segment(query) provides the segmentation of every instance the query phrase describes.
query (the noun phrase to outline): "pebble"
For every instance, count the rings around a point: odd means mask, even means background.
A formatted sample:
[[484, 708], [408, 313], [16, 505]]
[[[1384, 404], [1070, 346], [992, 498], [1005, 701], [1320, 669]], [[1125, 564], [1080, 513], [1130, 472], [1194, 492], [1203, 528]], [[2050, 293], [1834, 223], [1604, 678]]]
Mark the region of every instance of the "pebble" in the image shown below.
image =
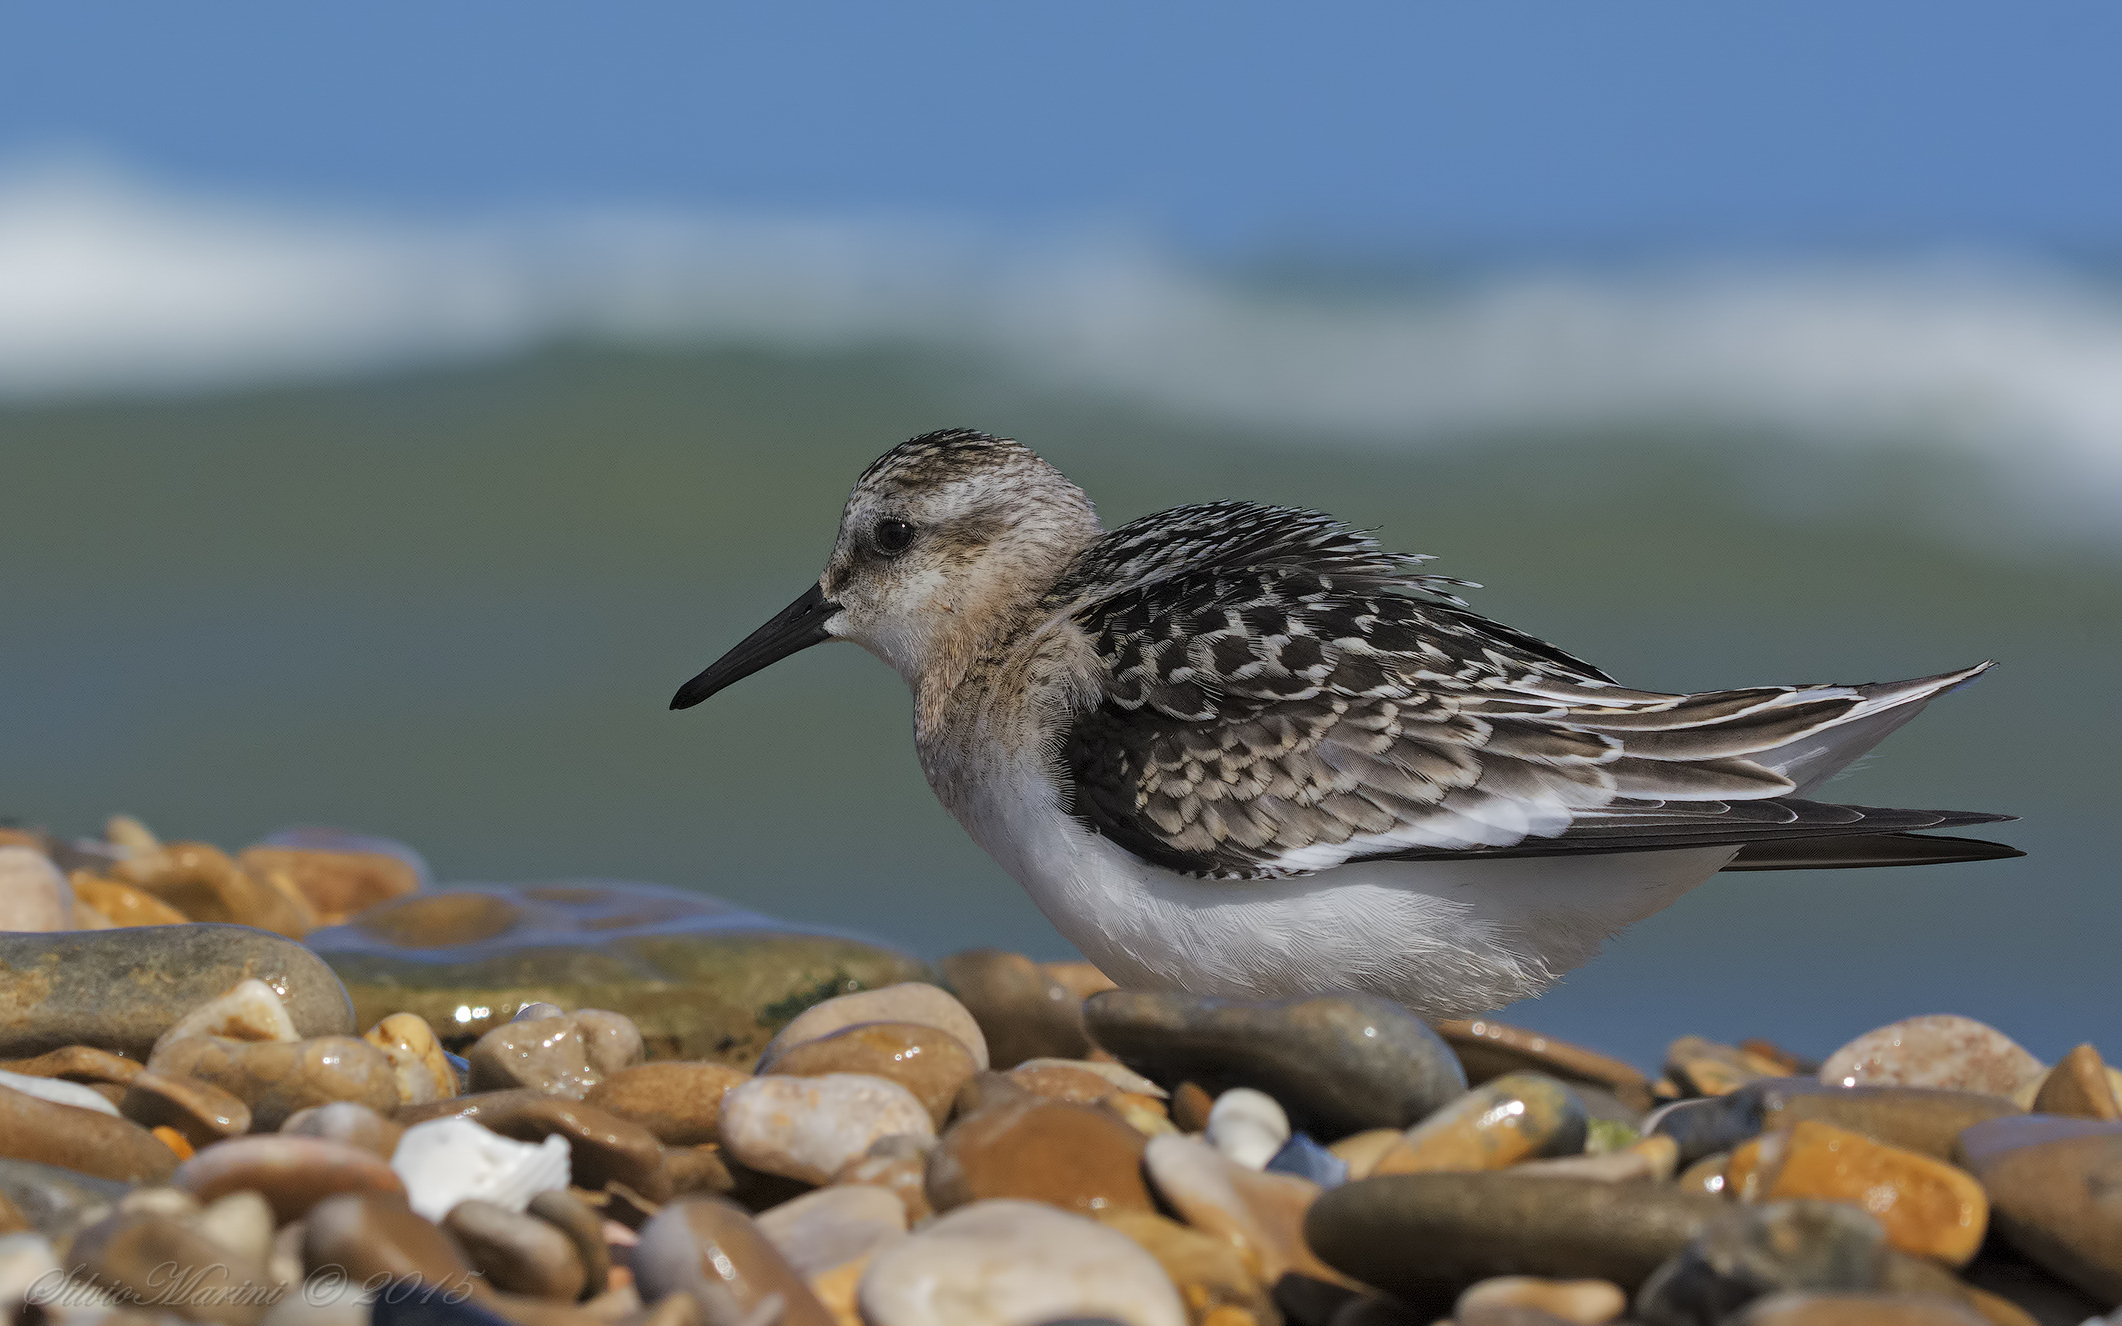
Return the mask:
[[592, 1190], [616, 1182], [657, 1203], [671, 1196], [671, 1178], [663, 1166], [662, 1149], [655, 1136], [645, 1128], [589, 1104], [525, 1089], [470, 1095], [432, 1105], [402, 1108], [395, 1117], [409, 1126], [446, 1117], [470, 1120], [501, 1136], [530, 1144], [560, 1135], [568, 1143], [573, 1184]]
[[86, 1085], [54, 1077], [44, 1077], [0, 1071], [0, 1085], [44, 1100], [116, 1116], [121, 1113], [111, 1101]]
[[333, 925], [372, 906], [419, 891], [423, 875], [415, 864], [389, 852], [316, 850], [297, 847], [259, 845], [245, 850], [236, 858], [238, 867], [264, 880], [277, 874], [308, 902], [320, 924]]
[[1473, 1090], [1406, 1131], [1401, 1142], [1376, 1160], [1372, 1174], [1455, 1172], [1502, 1169], [1526, 1159], [1581, 1153], [1586, 1138], [1586, 1114], [1581, 1101], [1569, 1087], [1543, 1074], [1512, 1073]]
[[244, 1041], [208, 1036], [190, 1036], [163, 1044], [148, 1061], [148, 1070], [169, 1076], [197, 1078], [231, 1094], [251, 1109], [254, 1128], [274, 1131], [292, 1114], [304, 1108], [349, 1099], [381, 1112], [393, 1111], [400, 1103], [395, 1071], [387, 1055], [356, 1036], [325, 1036], [296, 1041]]
[[66, 878], [43, 852], [24, 845], [0, 845], [0, 931], [25, 932], [65, 931], [73, 928], [74, 896]]
[[1155, 1257], [1123, 1233], [1034, 1201], [997, 1200], [976, 1202], [940, 1216], [920, 1232], [876, 1254], [857, 1291], [862, 1319], [871, 1326], [1011, 1326], [1093, 1319], [1129, 1326], [1187, 1326], [1186, 1306]]
[[927, 1109], [904, 1087], [887, 1079], [855, 1074], [830, 1074], [816, 1077], [758, 1076], [729, 1090], [723, 1097], [720, 1124], [723, 1145], [734, 1157], [752, 1169], [820, 1185], [881, 1137], [894, 1134], [934, 1135]]
[[394, 1153], [404, 1133], [404, 1126], [365, 1105], [349, 1101], [341, 1101], [297, 1111], [281, 1124], [279, 1132], [284, 1135], [314, 1137], [358, 1146], [388, 1161]]
[[1081, 1058], [1092, 1049], [1083, 1021], [1083, 998], [1027, 957], [998, 949], [974, 949], [950, 955], [938, 965], [945, 981], [976, 1020], [986, 1040], [989, 1058], [981, 1067], [1006, 1070], [1034, 1057]]
[[487, 1201], [472, 1199], [455, 1204], [442, 1222], [443, 1229], [454, 1238], [474, 1266], [496, 1290], [571, 1303], [580, 1297], [588, 1275], [573, 1239], [552, 1224]]
[[2122, 1103], [2118, 1101], [2109, 1071], [2095, 1047], [2090, 1044], [2081, 1044], [2068, 1053], [2046, 1076], [2033, 1100], [2033, 1112], [2114, 1121], [2122, 1118]]
[[1204, 1132], [1209, 1142], [1226, 1157], [1249, 1169], [1261, 1171], [1290, 1138], [1292, 1130], [1284, 1110], [1271, 1096], [1251, 1088], [1239, 1087], [1223, 1092], [1211, 1107]]
[[1783, 1075], [1781, 1064], [1748, 1053], [1740, 1048], [1689, 1035], [1678, 1038], [1669, 1044], [1665, 1061], [1665, 1074], [1695, 1095], [1711, 1097], [1726, 1095], [1755, 1081]]
[[[1772, 1160], [1765, 1158], [1742, 1192], [1751, 1201], [1815, 1198], [1858, 1205], [1877, 1219], [1892, 1246], [1958, 1266], [1973, 1258], [1988, 1225], [1988, 1203], [1981, 1185], [1970, 1175], [1943, 1162], [1915, 1152], [1880, 1144], [1862, 1134], [1808, 1120], [1774, 1136], [1781, 1141]], [[1735, 1153], [1732, 1172], [1734, 1184], [1744, 1159]], [[1761, 1148], [1759, 1139], [1746, 1147]]]
[[2036, 1115], [2015, 1119], [2001, 1119], [1971, 1127], [1961, 1138], [1965, 1161], [1988, 1193], [1995, 1230], [2023, 1255], [2104, 1304], [2122, 1303], [2122, 1161], [2122, 1124]]
[[[399, 1079], [401, 1098], [406, 1103], [417, 1103], [459, 1095], [458, 1075], [441, 1043], [425, 1020], [413, 1014], [399, 1013], [383, 1019], [363, 1035], [363, 1039], [392, 1055]], [[422, 1074], [430, 1085], [423, 1089], [419, 1084]]]
[[606, 1077], [642, 1062], [645, 1044], [633, 1022], [622, 1014], [595, 1009], [584, 1009], [554, 1017], [512, 1022], [484, 1034], [465, 1055], [471, 1067], [470, 1090], [487, 1091], [526, 1088], [579, 1100]]
[[1524, 1162], [1511, 1168], [1512, 1175], [1520, 1177], [1569, 1177], [1594, 1179], [1605, 1182], [1663, 1182], [1673, 1178], [1677, 1165], [1678, 1147], [1668, 1136], [1652, 1136], [1617, 1151]]
[[137, 1073], [122, 1097], [119, 1112], [139, 1125], [152, 1129], [164, 1126], [174, 1129], [195, 1149], [249, 1132], [253, 1117], [249, 1106], [232, 1094], [203, 1080], [144, 1071]]
[[77, 1045], [62, 1047], [32, 1058], [0, 1061], [0, 1070], [32, 1076], [59, 1078], [83, 1084], [103, 1083], [122, 1086], [130, 1084], [144, 1069], [140, 1063], [94, 1047]]
[[[1682, 1193], [1661, 1185], [1617, 1184], [1585, 1179], [1516, 1177], [1507, 1172], [1375, 1176], [1323, 1193], [1305, 1218], [1304, 1235], [1321, 1259], [1358, 1280], [1409, 1299], [1436, 1293], [1440, 1283], [1459, 1288], [1496, 1275], [1517, 1274], [1563, 1279], [1604, 1278], [1632, 1291], [1698, 1234], [1735, 1209], [1723, 1199]], [[1423, 1256], [1411, 1259], [1408, 1249], [1420, 1247]]]
[[833, 1178], [834, 1185], [869, 1185], [890, 1192], [903, 1206], [909, 1226], [934, 1214], [926, 1192], [927, 1151], [933, 1148], [933, 1140], [896, 1136], [879, 1139], [863, 1156], [848, 1163]]
[[193, 1221], [149, 1211], [120, 1211], [81, 1231], [71, 1242], [66, 1261], [144, 1305], [181, 1305], [192, 1320], [226, 1326], [250, 1326], [262, 1317], [270, 1282], [262, 1261], [242, 1258], [208, 1238]]
[[1465, 1074], [1452, 1050], [1416, 1016], [1398, 1004], [1370, 995], [1309, 996], [1271, 1001], [1235, 1001], [1167, 992], [1112, 991], [1094, 996], [1083, 1004], [1085, 1022], [1098, 1043], [1136, 1070], [1165, 1083], [1192, 1081], [1212, 1091], [1250, 1085], [1277, 1099], [1296, 1126], [1322, 1138], [1337, 1139], [1372, 1127], [1408, 1127], [1465, 1092]]
[[1346, 1164], [1350, 1180], [1369, 1177], [1378, 1161], [1386, 1154], [1399, 1145], [1404, 1136], [1403, 1130], [1395, 1128], [1378, 1128], [1352, 1134], [1333, 1143], [1327, 1150]]
[[1081, 1104], [1095, 1104], [1122, 1093], [1111, 1079], [1090, 1069], [1085, 1061], [1045, 1059], [1028, 1061], [1000, 1076], [1026, 1093]]
[[1509, 1308], [1529, 1308], [1580, 1326], [1599, 1326], [1620, 1316], [1627, 1306], [1627, 1295], [1615, 1284], [1599, 1279], [1556, 1280], [1525, 1276], [1503, 1276], [1483, 1280], [1467, 1288], [1457, 1299], [1453, 1316], [1463, 1323], [1469, 1315]]
[[1882, 1288], [1884, 1235], [1878, 1223], [1858, 1207], [1820, 1201], [1787, 1201], [1753, 1208], [1739, 1207], [1692, 1240], [1657, 1271], [1636, 1297], [1636, 1315], [1648, 1326], [1715, 1326], [1755, 1299], [1782, 1291], [1870, 1292]]
[[0, 1209], [14, 1211], [28, 1227], [61, 1246], [78, 1230], [108, 1214], [127, 1191], [128, 1184], [57, 1166], [0, 1157]]
[[1314, 1252], [1305, 1235], [1306, 1214], [1321, 1193], [1317, 1185], [1292, 1175], [1254, 1172], [1231, 1162], [1200, 1137], [1169, 1136], [1150, 1140], [1143, 1164], [1159, 1198], [1193, 1227], [1229, 1240], [1259, 1269], [1263, 1281], [1271, 1284], [1290, 1271], [1322, 1280], [1342, 1282], [1341, 1274]]
[[[739, 1206], [715, 1198], [688, 1197], [668, 1205], [641, 1228], [638, 1244], [631, 1251], [631, 1265], [643, 1300], [652, 1302], [674, 1292], [689, 1292], [699, 1300], [710, 1323], [748, 1322], [769, 1296], [780, 1295], [784, 1303], [775, 1326], [834, 1326], [833, 1319], [801, 1277]], [[772, 1315], [762, 1314], [759, 1320], [774, 1321]]]
[[483, 1283], [452, 1240], [439, 1226], [417, 1214], [403, 1195], [380, 1193], [334, 1195], [317, 1204], [304, 1221], [303, 1261], [307, 1267], [342, 1267], [347, 1280], [358, 1285], [376, 1278], [378, 1282], [409, 1277], [446, 1290], [468, 1290], [475, 1295], [485, 1294]]
[[1435, 1024], [1435, 1029], [1459, 1057], [1470, 1085], [1476, 1086], [1511, 1072], [1537, 1071], [1573, 1084], [1596, 1085], [1618, 1096], [1627, 1107], [1639, 1113], [1652, 1107], [1648, 1077], [1630, 1064], [1556, 1038], [1486, 1019], [1448, 1020]]
[[349, 1034], [356, 1029], [345, 989], [319, 957], [300, 944], [245, 926], [196, 924], [183, 926], [60, 932], [52, 934], [0, 934], [0, 1057], [25, 1057], [72, 1045], [92, 1046], [145, 1060], [157, 1040], [179, 1017], [250, 977], [262, 980], [277, 993], [299, 1033], [306, 1036]]
[[906, 1210], [895, 1195], [878, 1186], [856, 1185], [821, 1188], [770, 1208], [756, 1217], [757, 1226], [799, 1273], [811, 1278], [867, 1256], [905, 1234], [908, 1227]]
[[1762, 1130], [1779, 1130], [1809, 1119], [1862, 1133], [1884, 1143], [1943, 1160], [1951, 1159], [1955, 1142], [1965, 1128], [1990, 1119], [2018, 1115], [2022, 1111], [2008, 1099], [1992, 1094], [1920, 1087], [1860, 1087], [1840, 1090], [1789, 1092], [1770, 1090], [1760, 1094]]
[[534, 1194], [525, 1209], [528, 1214], [544, 1221], [559, 1231], [570, 1240], [585, 1271], [583, 1297], [588, 1298], [605, 1292], [612, 1267], [610, 1247], [605, 1238], [602, 1217], [573, 1195], [563, 1190], [550, 1190]]
[[430, 1220], [441, 1220], [459, 1201], [480, 1199], [520, 1212], [535, 1194], [568, 1186], [570, 1160], [568, 1139], [556, 1134], [534, 1144], [503, 1137], [464, 1117], [429, 1120], [408, 1127], [389, 1165], [402, 1182], [411, 1209]]
[[1819, 1080], [1830, 1085], [1849, 1086], [1881, 1085], [1922, 1086], [1981, 1092], [2010, 1097], [2022, 1084], [2038, 1078], [2045, 1070], [2038, 1060], [2002, 1033], [1978, 1021], [1954, 1015], [1925, 1015], [1902, 1020], [1861, 1035], [1827, 1057], [1818, 1073]]
[[213, 999], [192, 1008], [157, 1039], [156, 1051], [177, 1040], [192, 1036], [209, 1036], [241, 1041], [292, 1042], [302, 1039], [278, 994], [266, 982], [248, 977]]
[[803, 933], [694, 890], [631, 884], [454, 887], [401, 897], [308, 936], [307, 941], [341, 976], [365, 1027], [397, 1011], [419, 1014], [451, 1045], [477, 1039], [532, 1002], [608, 1009], [631, 1018], [654, 1059], [714, 1060], [749, 1070], [778, 1029], [824, 997], [928, 978], [928, 965], [897, 949], [852, 937]]
[[803, 1077], [841, 1073], [870, 1075], [893, 1081], [906, 1088], [927, 1109], [934, 1127], [940, 1129], [949, 1117], [958, 1089], [980, 1069], [969, 1050], [956, 1038], [938, 1028], [910, 1022], [871, 1022], [857, 1024], [767, 1055], [758, 1068], [762, 1074]]
[[241, 924], [267, 930], [300, 940], [316, 924], [316, 913], [296, 891], [243, 870], [220, 849], [205, 843], [181, 842], [147, 851], [137, 851], [112, 865], [107, 873], [116, 880], [136, 886], [177, 909], [193, 921]]
[[197, 1228], [215, 1242], [254, 1263], [265, 1264], [272, 1255], [276, 1226], [275, 1214], [264, 1196], [257, 1192], [247, 1190], [228, 1193], [206, 1203], [197, 1215]]
[[940, 987], [923, 982], [903, 982], [881, 988], [837, 996], [806, 1008], [779, 1031], [760, 1058], [766, 1061], [800, 1044], [834, 1034], [850, 1026], [868, 1022], [911, 1023], [937, 1028], [956, 1038], [971, 1055], [979, 1071], [992, 1067], [987, 1041], [977, 1020], [962, 1002]]
[[134, 886], [76, 870], [70, 877], [70, 885], [78, 905], [84, 905], [115, 927], [157, 925], [186, 924], [190, 919], [169, 904]]
[[1337, 1186], [1349, 1180], [1350, 1172], [1347, 1162], [1303, 1133], [1295, 1133], [1264, 1166], [1267, 1172], [1287, 1174], [1306, 1179], [1324, 1188]]
[[[97, 1177], [135, 1182], [160, 1182], [171, 1173], [179, 1160], [169, 1147], [138, 1126], [117, 1116], [115, 1109], [107, 1113], [51, 1101], [0, 1085], [0, 1156], [62, 1167]], [[68, 1085], [48, 1079], [35, 1079], [50, 1085]]]
[[656, 1061], [622, 1069], [590, 1089], [583, 1098], [584, 1102], [644, 1126], [667, 1146], [692, 1146], [717, 1141], [721, 1101], [728, 1089], [750, 1078], [749, 1072], [709, 1061]]
[[1814, 1078], [1781, 1078], [1759, 1081], [1721, 1097], [1680, 1101], [1659, 1108], [1644, 1119], [1643, 1133], [1670, 1136], [1679, 1147], [1680, 1164], [1687, 1167], [1709, 1154], [1730, 1150], [1761, 1132], [1769, 1102], [1806, 1094], [1838, 1094]]
[[988, 1199], [1006, 1198], [1031, 1200], [1088, 1213], [1116, 1209], [1150, 1210], [1152, 1205], [1142, 1175], [1145, 1138], [1118, 1118], [1100, 1108], [1030, 1096], [992, 1106], [959, 1119], [928, 1156], [926, 1188], [929, 1202], [937, 1212]]
[[250, 1191], [261, 1194], [281, 1222], [300, 1219], [320, 1200], [343, 1193], [377, 1192], [402, 1194], [406, 1187], [383, 1159], [370, 1151], [346, 1142], [281, 1133], [235, 1138], [207, 1147], [177, 1167], [170, 1179], [171, 1185], [206, 1203], [233, 1192]]
[[1168, 1100], [1170, 1093], [1154, 1082], [1122, 1064], [1105, 1060], [1049, 1058], [1028, 1059], [1011, 1070], [1008, 1075], [1031, 1090], [1038, 1091], [1031, 1083], [1045, 1080], [1043, 1075], [1050, 1071], [1066, 1070], [1072, 1077], [1086, 1073], [1102, 1078], [1116, 1091]]
[[1180, 1295], [1192, 1326], [1203, 1326], [1207, 1321], [1243, 1326], [1245, 1321], [1272, 1323], [1280, 1316], [1268, 1291], [1234, 1243], [1152, 1212], [1114, 1211], [1097, 1216], [1100, 1223], [1127, 1236], [1154, 1257]]
[[1972, 1309], [1944, 1299], [1921, 1295], [1785, 1292], [1757, 1299], [1730, 1321], [1736, 1326], [1988, 1326], [1987, 1319]]

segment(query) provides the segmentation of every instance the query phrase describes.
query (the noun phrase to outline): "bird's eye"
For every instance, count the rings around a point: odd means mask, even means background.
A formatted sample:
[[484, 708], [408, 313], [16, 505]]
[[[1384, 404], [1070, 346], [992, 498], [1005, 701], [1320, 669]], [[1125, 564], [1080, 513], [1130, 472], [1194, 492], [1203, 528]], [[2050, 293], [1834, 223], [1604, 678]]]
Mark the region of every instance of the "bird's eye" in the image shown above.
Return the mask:
[[911, 545], [915, 532], [914, 526], [903, 520], [888, 518], [878, 522], [874, 532], [875, 547], [886, 556], [895, 556], [903, 552]]

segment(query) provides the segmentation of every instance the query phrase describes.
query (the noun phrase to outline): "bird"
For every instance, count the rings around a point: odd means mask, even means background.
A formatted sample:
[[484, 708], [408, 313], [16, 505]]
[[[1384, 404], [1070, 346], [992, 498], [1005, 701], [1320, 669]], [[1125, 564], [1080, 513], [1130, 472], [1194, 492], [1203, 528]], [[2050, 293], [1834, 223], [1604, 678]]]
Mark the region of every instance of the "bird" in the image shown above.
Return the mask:
[[1920, 679], [1871, 685], [1773, 685], [1686, 694], [1631, 689], [1557, 646], [1477, 614], [1455, 590], [1480, 586], [1420, 570], [1427, 557], [1390, 554], [1373, 535], [1311, 510], [1233, 500], [1181, 506], [1105, 531], [1087, 494], [1020, 442], [964, 428], [919, 435], [885, 452], [852, 486], [824, 572], [800, 597], [684, 685], [670, 703], [684, 710], [780, 659], [825, 641], [854, 641], [885, 662], [910, 685], [919, 764], [939, 801], [1082, 954], [1121, 987], [1253, 1000], [1346, 991], [1382, 995], [1433, 1021], [1475, 1016], [1545, 991], [1629, 925], [1661, 910], [1720, 871], [1987, 860], [2024, 854], [2006, 845], [1915, 832], [2009, 819], [2003, 815], [1849, 806], [1811, 800], [1813, 791], [1938, 697], [1973, 681], [1990, 662]]

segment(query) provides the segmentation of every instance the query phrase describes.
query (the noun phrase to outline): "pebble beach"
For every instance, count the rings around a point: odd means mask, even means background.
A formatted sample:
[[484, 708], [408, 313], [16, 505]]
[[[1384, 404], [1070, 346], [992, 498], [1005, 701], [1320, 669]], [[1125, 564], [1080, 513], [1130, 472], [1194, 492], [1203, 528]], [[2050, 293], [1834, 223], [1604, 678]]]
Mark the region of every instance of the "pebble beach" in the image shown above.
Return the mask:
[[1996, 1027], [1934, 1010], [1865, 1030], [1817, 1063], [1763, 1039], [1725, 1045], [1689, 1033], [1681, 994], [1663, 1062], [1641, 1065], [1488, 1019], [1429, 1024], [1377, 996], [1335, 993], [1257, 1003], [1117, 988], [1093, 967], [980, 948], [930, 962], [881, 942], [787, 924], [688, 890], [603, 882], [437, 888], [416, 851], [386, 840], [300, 829], [239, 850], [164, 839], [122, 815], [92, 841], [0, 828], [0, 1311], [21, 1326], [1060, 1326], [1552, 1326], [1556, 1324], [2122, 1323], [2122, 1078], [2089, 1043], [2045, 1064]]

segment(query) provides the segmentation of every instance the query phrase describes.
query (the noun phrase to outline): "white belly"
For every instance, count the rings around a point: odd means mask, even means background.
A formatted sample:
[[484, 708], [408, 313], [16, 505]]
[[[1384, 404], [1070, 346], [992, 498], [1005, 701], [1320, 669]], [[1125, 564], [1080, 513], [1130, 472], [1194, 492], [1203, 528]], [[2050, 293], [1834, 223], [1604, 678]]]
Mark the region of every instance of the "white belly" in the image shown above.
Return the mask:
[[1727, 864], [1737, 849], [1725, 847], [1548, 858], [1351, 864], [1299, 879], [1260, 881], [1195, 880], [1141, 861], [1063, 814], [1042, 771], [1017, 769], [980, 781], [972, 804], [952, 808], [973, 837], [1024, 886], [1049, 920], [1094, 963], [1124, 986], [1250, 997], [1354, 989], [1386, 995], [1430, 1019], [1472, 1016], [1538, 993], [1595, 955], [1609, 936], [1672, 903]]

